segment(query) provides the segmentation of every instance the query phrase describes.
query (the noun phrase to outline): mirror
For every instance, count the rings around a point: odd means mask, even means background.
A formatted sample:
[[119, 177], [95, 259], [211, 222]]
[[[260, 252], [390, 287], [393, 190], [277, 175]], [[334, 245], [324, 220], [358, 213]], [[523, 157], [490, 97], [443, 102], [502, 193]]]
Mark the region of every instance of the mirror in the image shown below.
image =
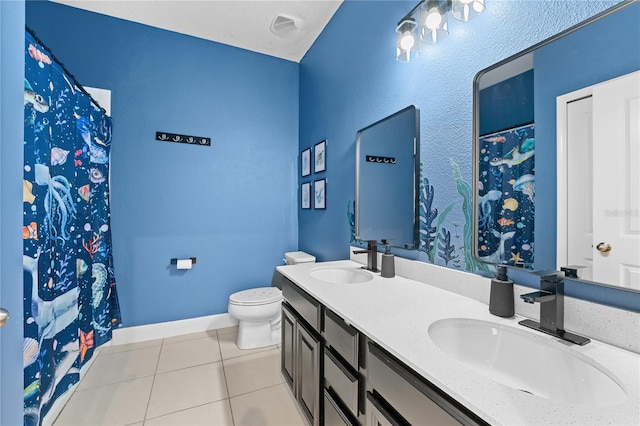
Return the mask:
[[407, 249], [418, 248], [419, 216], [418, 188], [419, 182], [419, 110], [414, 106], [410, 106], [358, 131], [356, 142], [356, 191], [355, 214], [355, 236], [357, 240], [367, 241], [372, 240], [380, 241], [388, 240], [391, 246]]
[[[640, 80], [640, 73], [629, 77], [631, 88], [625, 90], [632, 95], [622, 102], [618, 116], [626, 116], [626, 122], [612, 126], [611, 117], [599, 118], [595, 111], [609, 111], [612, 107], [598, 107], [596, 92], [613, 80], [617, 82], [640, 69], [640, 2], [625, 1], [574, 27], [479, 72], [474, 81], [474, 180], [475, 190], [474, 227], [474, 256], [485, 263], [514, 265], [537, 270], [575, 266], [580, 277], [606, 285], [640, 290], [640, 222], [638, 207], [640, 176], [638, 172], [640, 120], [640, 89], [633, 89]], [[607, 253], [597, 249], [599, 243], [609, 241], [597, 228], [598, 216], [603, 221], [621, 220], [619, 226], [635, 237]], [[581, 129], [583, 135], [593, 134], [593, 147], [582, 137], [571, 146], [567, 145], [567, 135], [578, 130], [567, 130], [567, 117], [573, 115], [586, 117]], [[567, 252], [577, 239], [568, 228], [579, 221], [583, 223], [580, 233], [587, 234], [586, 254], [576, 257]], [[613, 183], [602, 185], [599, 173], [626, 169], [628, 174]], [[587, 98], [593, 100], [592, 113], [572, 112], [576, 101]], [[617, 273], [596, 271], [599, 260], [618, 261]], [[613, 149], [615, 126], [626, 129], [626, 144]], [[617, 199], [604, 202], [596, 192], [597, 185], [606, 186], [603, 192], [620, 194]], [[617, 254], [626, 252], [635, 262], [621, 261]], [[598, 136], [608, 148], [595, 148]]]

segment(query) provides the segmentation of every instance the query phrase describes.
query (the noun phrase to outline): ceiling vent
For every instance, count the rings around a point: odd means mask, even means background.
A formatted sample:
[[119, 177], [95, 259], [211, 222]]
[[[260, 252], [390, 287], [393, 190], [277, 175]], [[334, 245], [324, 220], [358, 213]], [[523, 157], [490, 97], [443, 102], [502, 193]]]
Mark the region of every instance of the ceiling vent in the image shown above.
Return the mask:
[[290, 38], [295, 36], [299, 32], [299, 28], [296, 24], [295, 19], [284, 15], [277, 15], [274, 19], [271, 24], [271, 31], [275, 34], [284, 37]]

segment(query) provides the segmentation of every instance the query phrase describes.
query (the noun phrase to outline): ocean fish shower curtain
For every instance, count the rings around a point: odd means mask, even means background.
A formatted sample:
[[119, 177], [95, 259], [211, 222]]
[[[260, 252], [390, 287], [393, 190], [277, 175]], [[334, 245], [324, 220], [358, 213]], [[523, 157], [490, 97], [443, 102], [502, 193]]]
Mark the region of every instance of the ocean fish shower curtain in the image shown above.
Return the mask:
[[120, 313], [115, 285], [112, 256], [108, 180], [112, 122], [56, 60], [54, 56], [27, 31], [25, 35], [24, 128], [23, 232], [24, 306], [24, 425], [39, 425], [58, 397], [79, 381], [79, 369], [90, 359], [95, 349], [111, 339], [112, 329], [120, 325]]

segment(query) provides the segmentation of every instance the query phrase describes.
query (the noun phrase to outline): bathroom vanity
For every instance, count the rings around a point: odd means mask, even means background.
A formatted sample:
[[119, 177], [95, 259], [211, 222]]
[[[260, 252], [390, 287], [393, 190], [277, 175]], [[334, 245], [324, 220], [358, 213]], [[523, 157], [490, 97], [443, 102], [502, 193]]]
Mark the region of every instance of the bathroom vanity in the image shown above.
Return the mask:
[[[436, 424], [638, 424], [640, 420], [640, 358], [637, 354], [594, 340], [586, 346], [569, 345], [518, 325], [519, 316], [505, 319], [490, 315], [486, 304], [427, 284], [398, 276], [389, 280], [361, 269], [362, 265], [352, 260], [278, 267], [283, 276], [282, 373], [312, 425]], [[491, 350], [498, 366], [486, 368], [486, 360], [477, 360], [473, 356], [485, 356]], [[496, 341], [506, 342], [496, 349]]]

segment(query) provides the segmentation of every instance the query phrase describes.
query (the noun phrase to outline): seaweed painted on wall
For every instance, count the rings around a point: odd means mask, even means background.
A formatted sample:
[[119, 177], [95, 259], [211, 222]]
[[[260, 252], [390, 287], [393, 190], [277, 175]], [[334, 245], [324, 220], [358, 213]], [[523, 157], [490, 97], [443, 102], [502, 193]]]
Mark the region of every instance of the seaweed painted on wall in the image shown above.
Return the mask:
[[111, 330], [120, 325], [120, 313], [115, 285], [111, 240], [108, 175], [112, 128], [111, 118], [93, 104], [88, 95], [81, 91], [49, 51], [26, 32], [25, 41], [24, 119], [23, 241], [24, 299], [24, 425], [40, 425], [57, 398], [79, 381], [80, 368], [90, 359], [95, 349], [111, 339]]
[[[436, 199], [436, 188], [430, 182], [428, 178], [421, 176], [419, 190], [419, 234], [420, 238], [418, 251], [426, 255], [425, 261], [451, 268], [459, 269], [488, 276], [495, 275], [490, 266], [473, 258], [473, 201], [471, 185], [462, 178], [459, 166], [452, 158], [450, 161], [457, 190], [462, 200], [460, 207], [464, 218], [464, 224], [456, 221], [450, 223], [454, 233], [446, 225], [448, 216], [453, 212], [457, 203], [450, 203], [440, 212], [437, 207], [434, 207]], [[347, 217], [349, 221], [351, 235], [350, 242], [358, 246], [360, 242], [355, 239], [355, 202], [348, 201], [347, 206]], [[420, 167], [422, 173], [422, 163]]]
[[459, 166], [453, 159], [449, 159], [452, 167], [457, 190], [462, 199], [462, 210], [465, 220], [463, 227], [463, 232], [465, 269], [470, 272], [476, 272], [485, 275], [491, 275], [493, 274], [488, 265], [477, 260], [473, 255], [472, 249], [473, 245], [473, 192], [469, 183], [463, 179]]

